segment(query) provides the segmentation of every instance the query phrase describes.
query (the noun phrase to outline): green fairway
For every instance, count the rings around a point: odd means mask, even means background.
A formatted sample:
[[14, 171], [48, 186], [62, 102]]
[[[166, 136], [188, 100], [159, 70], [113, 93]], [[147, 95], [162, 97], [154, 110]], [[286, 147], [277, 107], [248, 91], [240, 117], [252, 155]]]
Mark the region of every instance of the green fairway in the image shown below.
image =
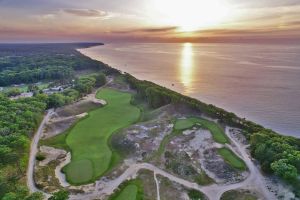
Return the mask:
[[102, 175], [110, 167], [112, 160], [112, 151], [108, 145], [108, 141], [112, 133], [133, 123], [139, 119], [140, 114], [140, 110], [136, 107], [130, 104], [131, 94], [110, 89], [102, 89], [97, 93], [97, 97], [107, 101], [107, 105], [101, 108], [89, 112], [89, 116], [78, 122], [69, 132], [66, 138], [66, 143], [71, 150], [72, 156], [72, 160], [64, 169], [68, 181], [74, 184], [83, 184], [91, 181]]
[[225, 161], [233, 167], [240, 170], [246, 170], [246, 166], [243, 160], [242, 160], [230, 150], [226, 148], [220, 148], [219, 150], [218, 148], [218, 153], [222, 156]]
[[200, 118], [196, 118], [192, 117], [193, 118], [182, 119], [178, 119], [175, 124], [175, 127], [173, 127], [177, 130], [182, 130], [190, 128], [194, 126], [195, 125], [200, 125], [204, 128], [209, 130], [211, 133], [215, 141], [222, 144], [229, 143], [229, 141], [225, 134], [223, 130], [219, 125], [214, 122], [204, 119]]
[[138, 189], [137, 185], [131, 184], [127, 186], [120, 192], [120, 194], [114, 198], [112, 199], [115, 200], [136, 200]]

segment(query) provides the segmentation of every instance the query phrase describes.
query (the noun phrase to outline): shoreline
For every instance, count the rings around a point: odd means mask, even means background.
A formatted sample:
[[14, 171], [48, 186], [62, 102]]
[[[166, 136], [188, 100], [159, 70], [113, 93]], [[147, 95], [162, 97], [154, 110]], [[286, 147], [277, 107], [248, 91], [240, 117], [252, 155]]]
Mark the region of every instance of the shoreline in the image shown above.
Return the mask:
[[248, 121], [255, 124], [260, 126], [264, 129], [266, 130], [270, 130], [275, 133], [282, 136], [288, 137], [292, 137], [298, 139], [300, 139], [300, 136], [293, 135], [291, 134], [285, 133], [278, 131], [276, 131], [271, 127], [266, 128], [264, 125], [260, 125], [263, 123], [258, 120], [255, 120], [251, 119], [248, 117], [241, 117], [242, 113], [241, 115], [240, 112], [236, 112], [236, 111], [231, 112], [231, 109], [223, 106], [220, 107], [217, 105], [209, 103], [206, 101], [193, 96], [194, 95], [188, 95], [179, 93], [176, 89], [169, 86], [165, 86], [165, 84], [162, 84], [151, 81], [153, 80], [141, 79], [133, 74], [128, 73], [117, 68], [111, 66], [110, 64], [106, 63], [105, 63], [99, 59], [92, 57], [94, 56], [90, 56], [83, 50], [87, 49], [101, 46], [106, 44], [99, 45], [95, 44], [97, 45], [92, 45], [88, 47], [76, 49], [78, 52], [91, 59], [104, 64], [113, 69], [116, 70], [122, 74], [127, 74], [131, 76], [140, 81], [146, 81], [154, 84], [163, 88], [165, 88], [176, 93], [178, 93], [183, 96], [190, 98], [195, 99], [198, 101], [207, 105], [212, 105], [228, 113], [232, 113], [238, 117], [240, 119], [244, 119], [242, 120]]

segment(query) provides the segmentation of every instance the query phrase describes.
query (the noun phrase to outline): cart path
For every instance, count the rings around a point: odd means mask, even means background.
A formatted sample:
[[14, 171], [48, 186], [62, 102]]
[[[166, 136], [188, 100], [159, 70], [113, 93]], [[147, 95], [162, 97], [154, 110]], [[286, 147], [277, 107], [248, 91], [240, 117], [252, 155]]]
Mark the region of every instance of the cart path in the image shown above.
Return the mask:
[[38, 189], [35, 184], [34, 179], [34, 169], [36, 162], [36, 155], [38, 151], [38, 146], [39, 140], [43, 132], [44, 127], [45, 125], [49, 120], [49, 119], [54, 112], [53, 109], [49, 109], [51, 110], [48, 110], [37, 131], [32, 140], [30, 150], [29, 161], [27, 171], [27, 185], [31, 193], [38, 192], [44, 193], [43, 194], [47, 197], [49, 197], [52, 196]]

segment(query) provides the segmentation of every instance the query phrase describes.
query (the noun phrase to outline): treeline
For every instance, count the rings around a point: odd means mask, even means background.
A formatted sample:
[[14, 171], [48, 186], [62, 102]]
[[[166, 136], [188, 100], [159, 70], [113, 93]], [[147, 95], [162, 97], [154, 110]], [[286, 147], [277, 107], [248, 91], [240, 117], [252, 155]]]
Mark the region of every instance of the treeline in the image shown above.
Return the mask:
[[300, 197], [300, 184], [298, 178], [300, 174], [300, 143], [299, 139], [294, 138], [277, 134], [269, 130], [264, 130], [251, 135], [250, 145], [251, 143], [251, 152], [252, 156], [258, 160], [261, 164], [262, 170], [268, 173], [274, 173], [285, 180], [293, 185], [295, 189], [295, 193]]
[[43, 96], [38, 96], [31, 98], [21, 99], [13, 101], [1, 94], [0, 95], [0, 199], [6, 200], [37, 199], [42, 199], [40, 194], [29, 195], [27, 188], [23, 183], [25, 176], [27, 167], [30, 138], [36, 129], [41, 119], [46, 106], [45, 100]]
[[273, 173], [287, 181], [293, 185], [295, 189], [295, 193], [300, 197], [300, 182], [298, 178], [300, 174], [300, 140], [292, 137], [284, 136], [280, 135], [257, 124], [247, 120], [238, 117], [233, 113], [228, 112], [211, 104], [206, 104], [196, 99], [182, 95], [178, 93], [148, 81], [141, 81], [126, 73], [126, 79], [132, 88], [136, 90], [138, 97], [143, 99], [153, 108], [157, 108], [172, 103], [182, 103], [211, 117], [218, 119], [221, 123], [242, 129], [245, 136], [249, 139], [251, 147], [251, 155], [260, 162], [263, 171], [270, 173]]
[[257, 124], [252, 122], [245, 119], [240, 118], [233, 113], [232, 112], [228, 112], [221, 108], [219, 108], [211, 104], [207, 104], [202, 102], [197, 99], [192, 98], [178, 93], [171, 90], [148, 81], [142, 81], [137, 79], [129, 74], [125, 74], [126, 80], [130, 84], [131, 88], [135, 89], [140, 98], [145, 99], [152, 108], [156, 108], [172, 103], [182, 103], [189, 106], [194, 109], [204, 113], [210, 117], [219, 119], [221, 123], [224, 123], [233, 126], [242, 128], [248, 133], [257, 132], [264, 129], [263, 127]]
[[106, 76], [102, 73], [99, 73], [76, 79], [74, 84], [71, 88], [67, 89], [61, 93], [55, 93], [50, 95], [35, 93], [35, 96], [30, 98], [21, 98], [17, 100], [9, 100], [4, 93], [0, 93], [0, 199], [7, 200], [42, 200], [42, 195], [38, 193], [29, 194], [24, 182], [27, 166], [30, 141], [42, 118], [45, 109], [59, 107], [77, 100], [86, 94], [91, 92], [94, 87], [100, 87], [106, 83]]
[[110, 69], [108, 66], [102, 63], [91, 59], [83, 55], [74, 48], [83, 48], [93, 45], [84, 43], [82, 44], [45, 44], [23, 45], [0, 45], [0, 86], [7, 86], [12, 84], [29, 83], [33, 83], [44, 80], [53, 80], [70, 78], [74, 75], [74, 71], [90, 69], [101, 70]]
[[50, 108], [56, 108], [73, 102], [77, 100], [81, 97], [91, 92], [94, 87], [98, 87], [103, 86], [106, 82], [106, 76], [102, 73], [98, 73], [89, 76], [78, 78], [76, 79], [74, 84], [73, 87], [65, 90], [61, 93], [55, 93], [48, 96], [47, 103], [47, 107]]
[[37, 82], [41, 80], [49, 80], [64, 79], [68, 79], [73, 77], [74, 73], [73, 69], [69, 67], [65, 66], [46, 66], [48, 67], [41, 68], [37, 68], [33, 69], [23, 68], [21, 71], [7, 70], [0, 72], [0, 84], [1, 86], [5, 86], [13, 84], [29, 83], [33, 83]]

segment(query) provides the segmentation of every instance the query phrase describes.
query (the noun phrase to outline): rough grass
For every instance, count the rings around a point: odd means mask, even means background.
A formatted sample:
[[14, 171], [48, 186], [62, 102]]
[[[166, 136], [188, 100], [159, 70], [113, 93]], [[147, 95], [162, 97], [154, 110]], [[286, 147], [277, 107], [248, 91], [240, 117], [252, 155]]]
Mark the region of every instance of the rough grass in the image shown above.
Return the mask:
[[60, 149], [63, 149], [67, 151], [71, 151], [71, 150], [67, 144], [66, 143], [67, 132], [63, 132], [65, 133], [62, 133], [53, 137], [43, 140], [40, 140], [39, 142], [39, 146], [43, 146], [43, 145], [52, 147]]
[[[100, 176], [110, 167], [112, 160], [112, 151], [108, 145], [108, 141], [111, 135], [116, 131], [133, 123], [138, 120], [141, 111], [136, 107], [130, 104], [131, 94], [110, 89], [105, 88], [100, 90], [97, 94], [97, 97], [106, 100], [108, 104], [102, 108], [97, 109], [90, 112], [88, 117], [78, 122], [69, 132], [66, 138], [66, 144], [70, 147], [72, 155], [72, 160], [64, 169], [68, 182], [75, 184], [81, 184], [89, 182]], [[113, 157], [114, 163], [116, 158]]]
[[217, 150], [219, 154], [220, 155], [221, 155], [226, 162], [233, 167], [240, 170], [246, 170], [246, 166], [243, 160], [241, 159], [230, 150], [226, 148], [221, 148]]
[[214, 183], [214, 180], [207, 175], [203, 170], [196, 178], [196, 182], [200, 185], [210, 185], [210, 184]]
[[222, 195], [221, 200], [234, 200], [232, 199], [239, 200], [255, 200], [259, 199], [254, 195], [252, 194], [248, 191], [243, 191], [231, 190], [226, 192]]
[[58, 179], [56, 178], [55, 173], [55, 169], [59, 162], [58, 160], [54, 160], [50, 162], [45, 166], [41, 166], [37, 167], [36, 172], [35, 170], [34, 178], [36, 185], [38, 188], [47, 192], [53, 192], [58, 189], [62, 189]]
[[199, 125], [204, 128], [209, 130], [211, 133], [215, 141], [222, 144], [229, 143], [229, 140], [225, 134], [223, 129], [217, 123], [204, 119], [200, 118], [196, 118], [192, 117], [193, 118], [182, 119], [178, 119], [175, 124], [175, 127], [173, 127], [177, 130], [182, 130], [190, 128], [196, 125]]

